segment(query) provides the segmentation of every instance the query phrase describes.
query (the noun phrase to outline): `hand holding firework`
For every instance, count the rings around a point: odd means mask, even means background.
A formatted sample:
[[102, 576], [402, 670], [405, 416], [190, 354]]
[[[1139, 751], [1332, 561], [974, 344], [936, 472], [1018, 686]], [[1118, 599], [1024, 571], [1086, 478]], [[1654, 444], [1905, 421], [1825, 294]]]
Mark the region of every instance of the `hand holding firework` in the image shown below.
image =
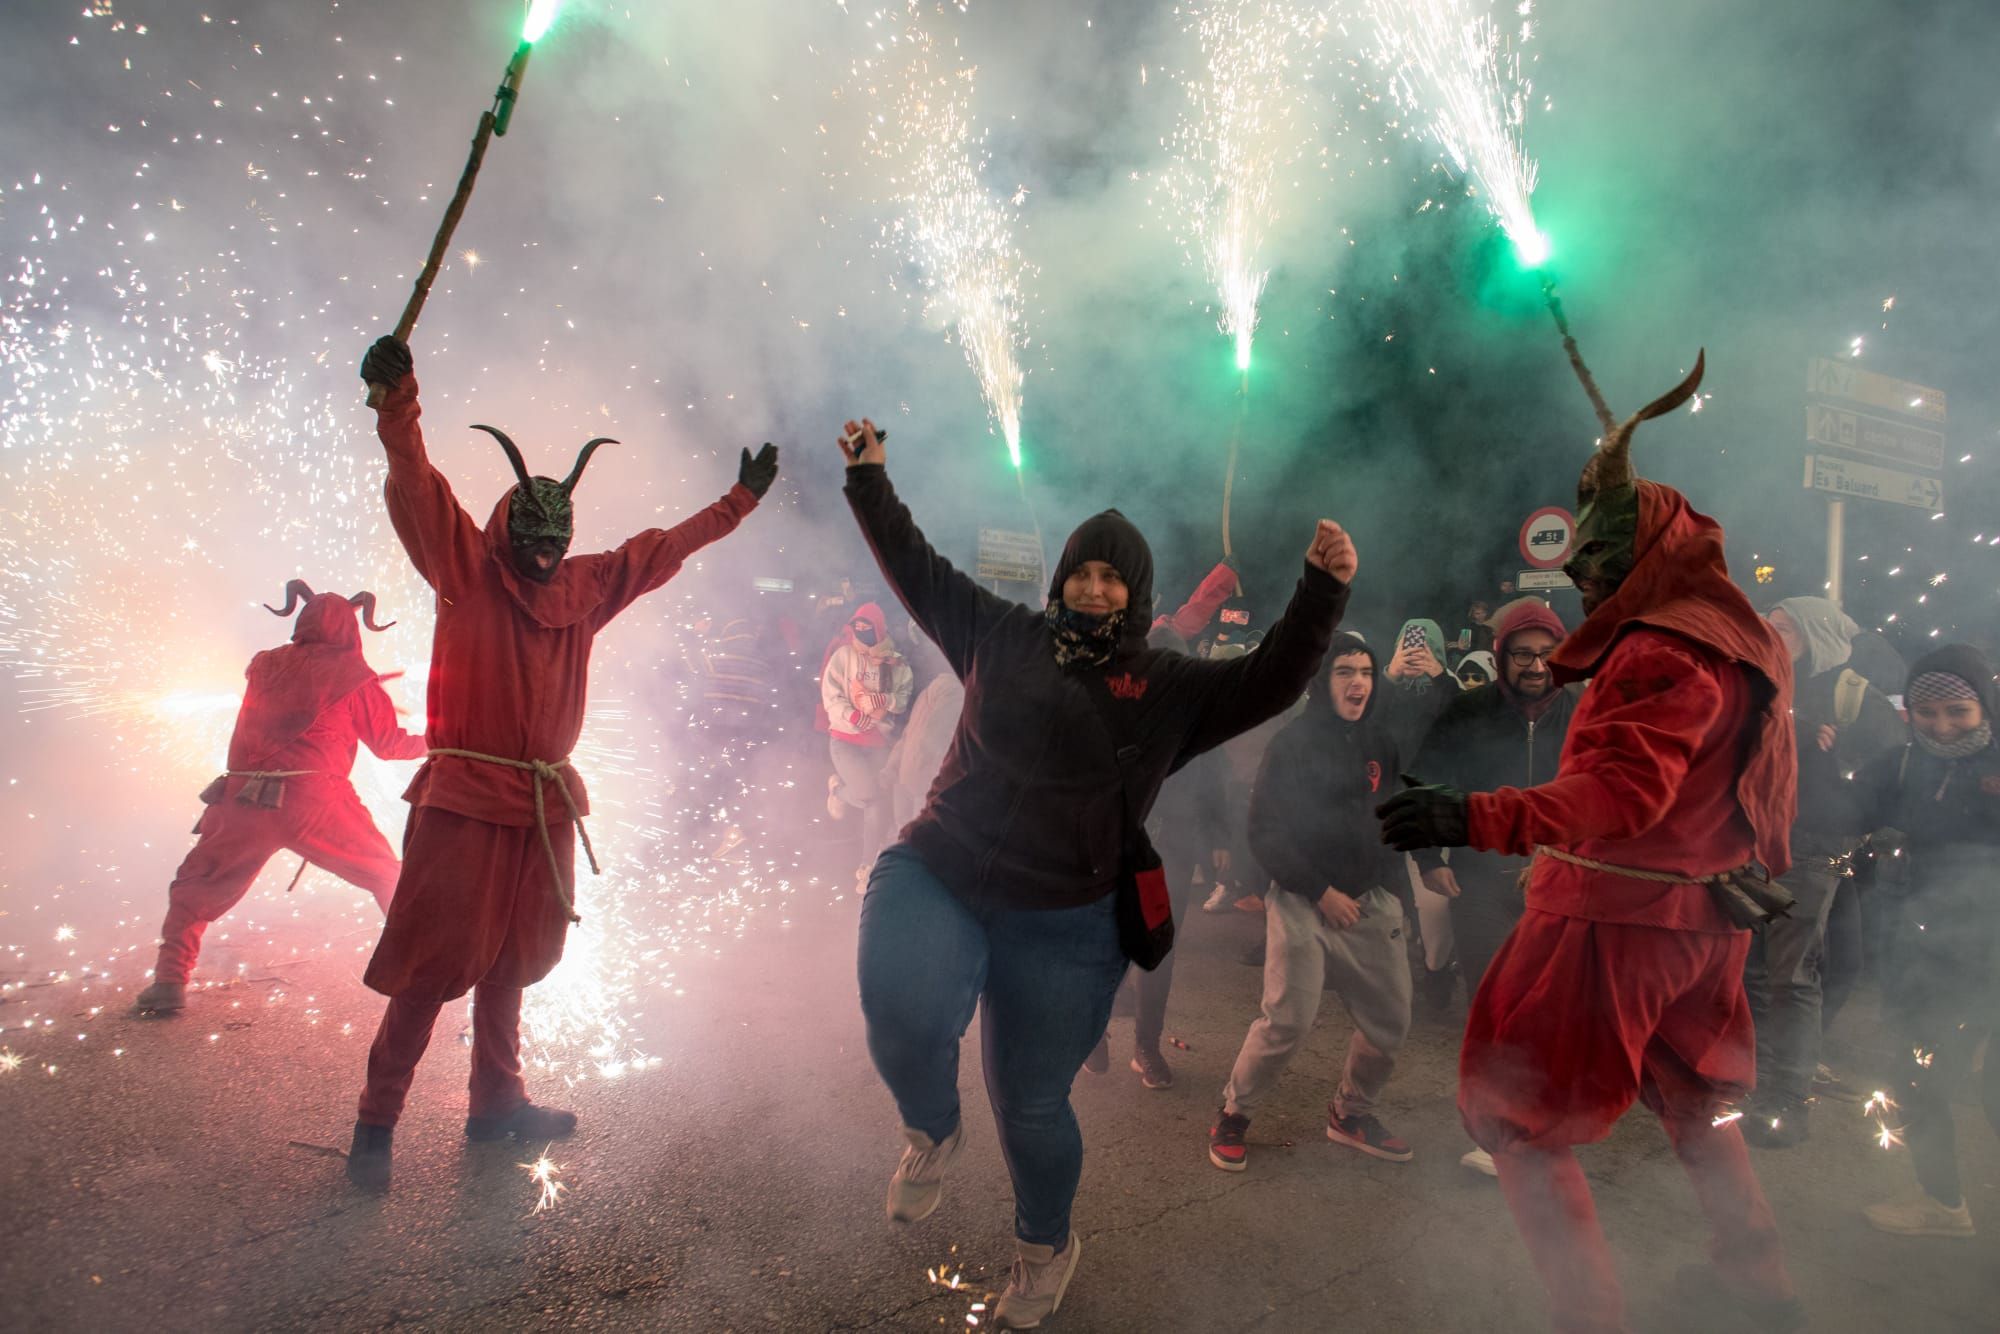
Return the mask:
[[1351, 583], [1358, 567], [1358, 555], [1352, 539], [1338, 523], [1328, 519], [1320, 519], [1314, 537], [1306, 556], [1307, 563], [1322, 570], [1344, 583]]
[[884, 444], [888, 434], [886, 430], [878, 430], [871, 420], [865, 418], [858, 422], [850, 420], [845, 423], [843, 436], [837, 442], [849, 467], [865, 464], [886, 464]]

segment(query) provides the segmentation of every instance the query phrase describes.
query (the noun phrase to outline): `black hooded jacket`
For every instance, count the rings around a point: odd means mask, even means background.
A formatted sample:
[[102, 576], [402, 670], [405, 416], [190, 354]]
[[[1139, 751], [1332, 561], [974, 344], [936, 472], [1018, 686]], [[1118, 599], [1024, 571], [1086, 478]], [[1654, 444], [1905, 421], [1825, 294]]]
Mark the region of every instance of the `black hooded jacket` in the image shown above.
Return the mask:
[[[1014, 908], [1062, 908], [1089, 903], [1116, 889], [1125, 843], [1124, 783], [1116, 747], [1132, 747], [1143, 819], [1169, 773], [1193, 757], [1289, 707], [1311, 679], [1347, 600], [1347, 585], [1307, 565], [1288, 607], [1256, 653], [1222, 664], [1146, 646], [1151, 604], [1151, 561], [1142, 536], [1116, 513], [1099, 514], [1072, 537], [1051, 583], [1056, 597], [1067, 574], [1085, 559], [1108, 560], [1125, 576], [1131, 608], [1109, 664], [1066, 671], [1056, 663], [1055, 640], [1042, 611], [1003, 599], [983, 589], [936, 553], [918, 530], [880, 464], [848, 468], [844, 493], [889, 584], [967, 687], [961, 720], [923, 810], [901, 835], [945, 884], [968, 903]], [[1115, 744], [1104, 719], [1120, 733]]]
[[[1912, 901], [1923, 901], [1941, 922], [2000, 922], [2000, 763], [2000, 743], [1959, 760], [1933, 756], [1913, 739], [1867, 764], [1849, 785], [1852, 828], [1870, 832], [1890, 827], [1901, 832], [1907, 867], [1902, 877]], [[1996, 688], [1991, 665], [1970, 645], [1948, 645], [1916, 661], [1909, 678], [1932, 672], [1949, 673], [1967, 681], [1976, 689], [1989, 722], [1995, 720]]]
[[[1514, 700], [1503, 683], [1495, 681], [1464, 693], [1449, 703], [1426, 734], [1413, 771], [1426, 782], [1446, 784], [1470, 792], [1487, 792], [1503, 787], [1529, 788], [1552, 781], [1582, 692], [1582, 684], [1551, 688], [1554, 696], [1533, 719]], [[1451, 850], [1450, 865], [1463, 888], [1474, 883], [1493, 884], [1518, 873], [1530, 860], [1465, 847]], [[1413, 854], [1420, 870], [1429, 871], [1447, 864], [1439, 849], [1427, 848]]]
[[[1253, 789], [1249, 819], [1249, 843], [1261, 867], [1281, 888], [1315, 901], [1329, 885], [1350, 897], [1395, 883], [1401, 855], [1384, 847], [1373, 808], [1395, 790], [1399, 759], [1396, 743], [1377, 717], [1385, 686], [1373, 650], [1355, 635], [1338, 635], [1328, 650], [1329, 669], [1314, 682], [1304, 713], [1271, 741]], [[1375, 685], [1360, 721], [1346, 722], [1335, 709], [1330, 692], [1330, 668], [1341, 656], [1362, 653], [1378, 668]]]

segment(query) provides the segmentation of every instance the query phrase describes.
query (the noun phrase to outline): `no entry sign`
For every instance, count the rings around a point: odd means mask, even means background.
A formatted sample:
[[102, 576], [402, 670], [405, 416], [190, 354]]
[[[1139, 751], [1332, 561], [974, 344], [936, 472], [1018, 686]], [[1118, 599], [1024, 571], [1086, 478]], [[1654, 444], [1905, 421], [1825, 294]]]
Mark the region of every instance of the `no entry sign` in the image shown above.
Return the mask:
[[1539, 569], [1553, 569], [1559, 567], [1566, 558], [1572, 542], [1575, 525], [1573, 516], [1566, 509], [1551, 506], [1537, 510], [1528, 517], [1520, 532], [1520, 550], [1524, 560], [1532, 567]]

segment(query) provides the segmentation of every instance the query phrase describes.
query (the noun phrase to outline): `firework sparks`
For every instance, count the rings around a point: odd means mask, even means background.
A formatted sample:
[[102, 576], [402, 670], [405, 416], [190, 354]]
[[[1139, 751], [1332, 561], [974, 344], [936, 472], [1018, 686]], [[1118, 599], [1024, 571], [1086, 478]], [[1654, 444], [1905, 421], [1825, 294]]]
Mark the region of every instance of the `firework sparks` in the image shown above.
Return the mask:
[[1905, 1127], [1892, 1122], [1898, 1109], [1897, 1103], [1882, 1090], [1875, 1090], [1863, 1105], [1862, 1112], [1864, 1117], [1874, 1121], [1876, 1125], [1875, 1138], [1879, 1147], [1885, 1150], [1893, 1149], [1903, 1144]]
[[1525, 153], [1522, 136], [1533, 85], [1523, 72], [1521, 52], [1532, 38], [1531, 0], [1518, 5], [1519, 26], [1506, 34], [1486, 10], [1485, 0], [1366, 0], [1367, 12], [1376, 26], [1378, 60], [1392, 71], [1390, 86], [1396, 105], [1424, 123], [1425, 131], [1504, 230], [1524, 266], [1538, 269], [1549, 257], [1548, 243], [1536, 225], [1530, 201], [1537, 179], [1537, 163]]
[[1740, 1121], [1744, 1115], [1743, 1111], [1738, 1108], [1729, 1108], [1715, 1116], [1712, 1120], [1712, 1128], [1719, 1129], [1723, 1127]]
[[872, 95], [886, 83], [894, 91], [877, 101], [867, 131], [868, 148], [881, 164], [888, 198], [898, 214], [882, 231], [881, 244], [917, 269], [927, 316], [952, 326], [1015, 468], [1021, 468], [1020, 438], [1024, 380], [1018, 357], [1025, 345], [1022, 290], [1030, 270], [1012, 239], [1024, 190], [998, 197], [984, 182], [988, 159], [984, 134], [974, 129], [970, 111], [976, 67], [940, 50], [930, 33], [911, 20], [883, 43], [884, 58], [856, 65], [855, 78]]
[[23, 1057], [9, 1048], [0, 1048], [0, 1074], [10, 1074], [18, 1070], [23, 1063]]
[[1226, 0], [1200, 12], [1194, 23], [1204, 55], [1203, 73], [1187, 82], [1188, 103], [1174, 137], [1175, 164], [1166, 177], [1165, 203], [1191, 257], [1198, 257], [1219, 298], [1218, 327], [1233, 341], [1237, 369], [1247, 372], [1269, 266], [1264, 248], [1276, 214], [1275, 184], [1278, 169], [1296, 159], [1311, 134], [1305, 98], [1311, 66], [1328, 23], [1319, 8], [1268, 0]]
[[538, 1214], [554, 1207], [569, 1188], [560, 1179], [561, 1166], [550, 1159], [547, 1152], [549, 1145], [534, 1161], [518, 1164], [529, 1176], [537, 1191], [537, 1197], [532, 1212]]

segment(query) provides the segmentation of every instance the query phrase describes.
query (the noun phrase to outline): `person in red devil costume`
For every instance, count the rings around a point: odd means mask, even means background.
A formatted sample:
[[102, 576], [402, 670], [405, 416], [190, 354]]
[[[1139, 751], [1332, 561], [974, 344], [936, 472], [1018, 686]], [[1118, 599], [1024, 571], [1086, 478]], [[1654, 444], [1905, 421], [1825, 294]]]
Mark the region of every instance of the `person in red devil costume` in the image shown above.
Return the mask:
[[1384, 840], [1400, 849], [1463, 846], [1533, 857], [1523, 918], [1494, 958], [1474, 998], [1461, 1058], [1460, 1112], [1471, 1138], [1493, 1156], [1508, 1204], [1549, 1295], [1554, 1326], [1563, 1331], [1622, 1331], [1625, 1311], [1616, 1273], [1574, 1145], [1601, 1140], [1637, 1097], [1659, 1116], [1712, 1230], [1712, 1266], [1688, 1274], [1689, 1327], [1721, 1316], [1780, 1331], [1803, 1324], [1772, 1213], [1750, 1164], [1733, 1105], [1754, 1082], [1754, 1032], [1741, 976], [1750, 940], [1737, 904], [1757, 862], [1772, 875], [1787, 870], [1796, 781], [1789, 653], [1726, 573], [1723, 530], [1672, 488], [1634, 477], [1628, 449], [1636, 423], [1685, 403], [1699, 384], [1702, 362], [1678, 388], [1610, 432], [1581, 475], [1575, 555], [1565, 568], [1581, 592], [1587, 617], [1550, 661], [1559, 682], [1589, 677], [1553, 781], [1468, 795], [1443, 786], [1414, 786], [1383, 805]]
[[530, 475], [512, 440], [491, 426], [518, 479], [479, 528], [425, 454], [411, 353], [399, 339], [374, 343], [361, 366], [363, 380], [386, 389], [377, 431], [387, 453], [386, 501], [393, 528], [438, 601], [427, 702], [430, 755], [405, 794], [412, 808], [404, 842], [404, 866], [386, 926], [363, 980], [390, 1001], [370, 1051], [347, 1173], [357, 1185], [381, 1190], [390, 1182], [392, 1130], [442, 1004], [474, 992], [469, 1139], [554, 1139], [574, 1130], [575, 1115], [530, 1103], [520, 1074], [519, 1021], [523, 989], [547, 975], [560, 957], [573, 910], [573, 844], [588, 808], [583, 782], [567, 761], [584, 719], [588, 660], [596, 634], [636, 598], [665, 584], [691, 554], [735, 529], [777, 478], [777, 449], [742, 452], [738, 481], [722, 498], [671, 529], [640, 532], [614, 551], [566, 558], [572, 531], [571, 493], [601, 439], [587, 443], [565, 481]]
[[172, 880], [153, 981], [135, 1000], [138, 1012], [163, 1014], [181, 1010], [205, 929], [241, 901], [270, 857], [284, 849], [370, 892], [387, 912], [399, 870], [398, 861], [349, 782], [359, 743], [388, 760], [419, 759], [427, 752], [424, 740], [403, 730], [377, 674], [364, 659], [356, 607], [371, 631], [389, 628], [375, 623], [375, 595], [314, 594], [302, 579], [288, 582], [284, 608], [266, 607], [283, 618], [303, 604], [290, 643], [255, 655], [246, 671], [246, 689], [231, 738], [227, 771], [201, 794], [206, 810], [194, 830], [199, 838]]

